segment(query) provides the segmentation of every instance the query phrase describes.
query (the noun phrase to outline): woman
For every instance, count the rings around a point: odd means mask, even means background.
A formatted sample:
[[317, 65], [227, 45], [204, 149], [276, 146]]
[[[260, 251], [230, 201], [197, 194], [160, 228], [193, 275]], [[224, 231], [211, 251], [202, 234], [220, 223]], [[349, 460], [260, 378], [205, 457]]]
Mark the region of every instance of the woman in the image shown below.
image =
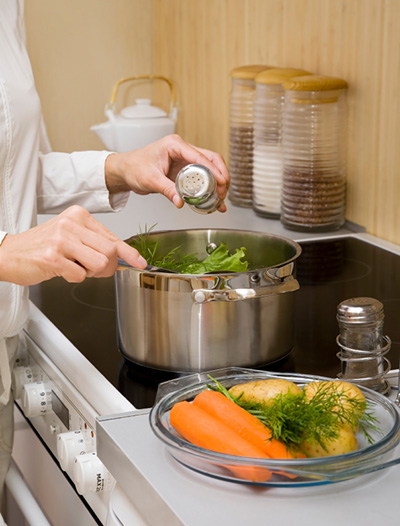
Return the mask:
[[[163, 194], [179, 209], [184, 205], [175, 188], [174, 179], [178, 171], [187, 163], [201, 163], [212, 170], [218, 182], [218, 193], [222, 200], [226, 197], [229, 178], [225, 164], [218, 154], [192, 146], [174, 134], [140, 150], [121, 154], [100, 151], [78, 152], [70, 154], [49, 152], [42, 120], [40, 101], [34, 85], [33, 75], [24, 43], [23, 0], [1, 0], [0, 5], [0, 377], [0, 494], [9, 463], [13, 435], [11, 383], [11, 366], [18, 342], [18, 335], [27, 318], [28, 308], [28, 286], [59, 276], [70, 282], [80, 282], [89, 277], [105, 277], [114, 274], [118, 257], [139, 268], [146, 267], [146, 261], [133, 249], [98, 222], [89, 212], [117, 211], [123, 208], [131, 191], [141, 195], [157, 192]], [[36, 227], [36, 213], [60, 214]], [[222, 202], [220, 212], [227, 210]]]

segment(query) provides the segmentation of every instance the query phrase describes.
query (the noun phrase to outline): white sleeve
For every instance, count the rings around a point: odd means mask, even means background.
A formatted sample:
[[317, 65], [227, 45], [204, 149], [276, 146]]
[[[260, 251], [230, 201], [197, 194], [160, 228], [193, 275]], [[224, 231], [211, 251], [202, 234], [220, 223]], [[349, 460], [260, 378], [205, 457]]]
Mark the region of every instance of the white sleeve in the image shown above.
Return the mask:
[[0, 232], [0, 247], [2, 243], [7, 234], [7, 232], [1, 231]]
[[124, 207], [129, 197], [129, 192], [110, 194], [106, 186], [104, 168], [106, 158], [112, 152], [104, 151], [87, 151], [83, 152], [75, 152], [70, 154], [54, 152], [39, 155], [39, 167], [37, 191], [37, 203], [38, 213], [58, 214], [70, 205], [77, 204], [82, 206], [92, 213], [119, 211]]

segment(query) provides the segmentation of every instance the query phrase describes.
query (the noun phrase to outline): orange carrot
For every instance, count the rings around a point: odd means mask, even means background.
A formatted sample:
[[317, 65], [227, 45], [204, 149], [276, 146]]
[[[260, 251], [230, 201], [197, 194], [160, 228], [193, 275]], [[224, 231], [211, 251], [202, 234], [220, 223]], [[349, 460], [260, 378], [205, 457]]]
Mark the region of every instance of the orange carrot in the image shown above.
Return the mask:
[[[197, 446], [217, 452], [231, 455], [254, 458], [269, 458], [265, 453], [250, 443], [222, 422], [199, 407], [186, 401], [175, 403], [170, 412], [170, 425], [187, 440]], [[266, 468], [251, 466], [245, 466], [225, 465], [225, 467], [235, 474], [239, 478], [256, 482], [263, 482], [269, 480], [271, 476], [271, 472]]]
[[194, 399], [193, 404], [199, 407], [222, 422], [265, 453], [271, 458], [283, 459], [304, 458], [303, 453], [295, 454], [290, 451], [283, 442], [273, 438], [271, 432], [261, 421], [219, 392], [210, 390], [205, 390], [198, 394]]

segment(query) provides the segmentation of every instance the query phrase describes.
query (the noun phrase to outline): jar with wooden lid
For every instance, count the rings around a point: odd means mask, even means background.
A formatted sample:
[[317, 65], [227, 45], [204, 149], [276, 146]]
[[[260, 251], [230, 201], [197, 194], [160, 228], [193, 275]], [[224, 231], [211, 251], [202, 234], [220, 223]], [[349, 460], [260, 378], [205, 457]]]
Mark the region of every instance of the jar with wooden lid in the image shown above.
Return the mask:
[[254, 125], [253, 168], [253, 208], [257, 215], [279, 219], [281, 206], [281, 191], [283, 167], [282, 142], [282, 114], [285, 94], [283, 87], [284, 82], [293, 77], [310, 74], [306, 70], [289, 68], [272, 68], [258, 74], [255, 78]]
[[283, 158], [283, 172], [281, 214], [281, 221], [287, 228], [302, 231], [328, 231], [340, 228], [345, 220], [345, 153], [346, 119], [345, 97], [347, 86], [346, 80], [333, 77], [311, 75], [292, 78], [284, 83], [285, 97], [282, 134]]
[[231, 83], [229, 114], [229, 170], [231, 179], [228, 197], [232, 204], [242, 207], [252, 208], [252, 173], [253, 151], [253, 140], [255, 80], [256, 75], [269, 67], [264, 65], [248, 65], [232, 69], [230, 73]]

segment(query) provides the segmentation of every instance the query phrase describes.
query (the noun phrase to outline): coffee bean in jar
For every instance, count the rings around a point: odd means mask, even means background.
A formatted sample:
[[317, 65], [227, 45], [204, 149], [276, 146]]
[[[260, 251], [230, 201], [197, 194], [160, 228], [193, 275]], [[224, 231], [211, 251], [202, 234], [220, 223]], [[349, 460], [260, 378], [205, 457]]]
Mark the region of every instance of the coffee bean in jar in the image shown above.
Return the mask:
[[309, 75], [293, 78], [284, 83], [285, 99], [283, 114], [282, 142], [283, 154], [283, 171], [281, 205], [281, 222], [289, 229], [303, 231], [328, 231], [340, 228], [345, 220], [345, 142], [346, 130], [345, 97], [347, 85], [345, 80], [333, 77]]

